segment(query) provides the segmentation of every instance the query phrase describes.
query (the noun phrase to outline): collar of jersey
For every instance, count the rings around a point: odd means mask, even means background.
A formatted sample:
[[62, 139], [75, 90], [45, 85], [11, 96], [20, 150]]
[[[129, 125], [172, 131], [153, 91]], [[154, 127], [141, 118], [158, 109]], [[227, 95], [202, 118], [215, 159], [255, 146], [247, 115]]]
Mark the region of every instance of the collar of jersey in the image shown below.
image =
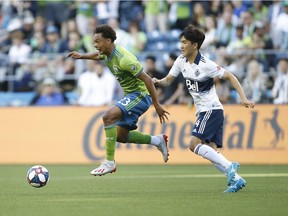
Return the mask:
[[201, 54], [202, 53], [198, 52], [196, 57], [194, 61], [194, 63], [198, 65], [201, 59]]
[[110, 62], [113, 57], [115, 53], [116, 49], [116, 44], [109, 58], [109, 60]]

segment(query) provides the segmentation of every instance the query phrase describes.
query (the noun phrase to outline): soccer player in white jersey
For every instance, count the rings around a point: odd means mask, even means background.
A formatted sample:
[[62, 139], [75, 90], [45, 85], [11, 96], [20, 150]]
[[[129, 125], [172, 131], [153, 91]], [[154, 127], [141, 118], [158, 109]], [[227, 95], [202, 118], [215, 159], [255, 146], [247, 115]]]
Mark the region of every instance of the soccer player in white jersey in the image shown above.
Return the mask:
[[153, 77], [153, 82], [158, 85], [165, 86], [171, 85], [170, 84], [181, 72], [185, 80], [189, 92], [193, 98], [196, 111], [197, 120], [194, 125], [189, 148], [193, 152], [212, 162], [218, 170], [219, 170], [227, 176], [228, 189], [224, 191], [229, 193], [238, 191], [242, 188], [246, 186], [246, 182], [237, 172], [239, 168], [239, 163], [235, 162], [231, 162], [222, 155], [217, 149], [222, 147], [223, 129], [224, 117], [222, 104], [220, 102], [215, 90], [214, 79], [217, 77], [223, 79], [229, 80], [240, 96], [242, 105], [248, 108], [253, 108], [255, 104], [247, 99], [243, 90], [238, 80], [233, 74], [219, 66], [214, 62], [202, 55], [199, 50], [205, 38], [205, 34], [200, 30], [191, 25], [184, 29], [180, 36], [182, 54], [175, 61], [173, 66], [166, 77], [159, 80]]

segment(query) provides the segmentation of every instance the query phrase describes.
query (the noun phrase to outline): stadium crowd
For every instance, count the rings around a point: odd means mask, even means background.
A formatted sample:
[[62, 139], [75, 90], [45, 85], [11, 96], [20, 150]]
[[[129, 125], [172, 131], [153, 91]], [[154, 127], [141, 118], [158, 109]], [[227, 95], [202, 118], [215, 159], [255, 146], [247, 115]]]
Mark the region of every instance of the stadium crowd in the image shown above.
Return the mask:
[[[83, 60], [75, 61], [65, 57], [69, 51], [90, 52], [94, 51], [92, 39], [95, 26], [102, 24], [109, 24], [115, 29], [117, 36], [116, 43], [120, 44], [136, 55], [143, 64], [148, 74], [158, 78], [165, 77], [180, 52], [179, 33], [189, 24], [199, 27], [205, 32], [206, 36], [201, 52], [234, 74], [241, 82], [248, 98], [258, 103], [288, 104], [288, 0], [263, 1], [259, 0], [205, 1], [188, 0], [130, 1], [114, 0], [40, 1], [5, 0], [0, 2], [0, 106], [43, 105], [53, 105], [76, 104], [86, 106], [98, 106], [110, 104], [120, 98], [122, 93], [120, 88], [104, 65]], [[184, 85], [184, 80], [180, 77], [168, 88], [157, 88], [160, 100], [163, 104], [186, 104], [191, 102]], [[217, 92], [222, 103], [238, 103], [238, 96], [224, 80], [215, 80]], [[19, 99], [15, 101], [15, 95], [25, 97], [26, 104]], [[112, 95], [108, 98], [99, 96], [99, 91], [103, 95]], [[101, 83], [101, 88], [97, 85], [93, 83]]]

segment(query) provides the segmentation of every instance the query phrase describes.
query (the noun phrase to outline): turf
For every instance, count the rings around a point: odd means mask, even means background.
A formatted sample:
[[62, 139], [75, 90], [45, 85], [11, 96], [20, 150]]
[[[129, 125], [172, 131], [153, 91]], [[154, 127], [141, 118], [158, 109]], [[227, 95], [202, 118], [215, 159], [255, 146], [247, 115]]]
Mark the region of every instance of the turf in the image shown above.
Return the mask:
[[288, 215], [288, 166], [255, 166], [242, 165], [239, 172], [247, 181], [247, 187], [237, 193], [231, 194], [222, 193], [226, 188], [226, 178], [219, 173], [212, 166], [202, 165], [117, 165], [118, 172], [100, 177], [90, 176], [89, 172], [93, 169], [94, 165], [45, 165], [51, 176], [49, 184], [42, 188], [34, 188], [29, 185], [24, 176], [31, 165], [0, 165], [0, 216], [7, 216], [67, 216], [93, 215], [110, 216], [172, 216], [193, 215], [246, 216], [250, 215], [257, 216], [275, 215], [280, 216]]

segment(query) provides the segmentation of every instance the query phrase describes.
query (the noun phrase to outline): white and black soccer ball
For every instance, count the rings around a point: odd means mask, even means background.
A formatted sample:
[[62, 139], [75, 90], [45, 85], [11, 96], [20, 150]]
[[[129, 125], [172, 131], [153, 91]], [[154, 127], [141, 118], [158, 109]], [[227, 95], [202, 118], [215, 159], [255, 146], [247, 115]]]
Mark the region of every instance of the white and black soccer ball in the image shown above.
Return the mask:
[[47, 169], [43, 166], [39, 165], [36, 165], [32, 167], [28, 170], [26, 177], [29, 184], [34, 187], [39, 188], [44, 186], [48, 183], [49, 179], [49, 173]]

